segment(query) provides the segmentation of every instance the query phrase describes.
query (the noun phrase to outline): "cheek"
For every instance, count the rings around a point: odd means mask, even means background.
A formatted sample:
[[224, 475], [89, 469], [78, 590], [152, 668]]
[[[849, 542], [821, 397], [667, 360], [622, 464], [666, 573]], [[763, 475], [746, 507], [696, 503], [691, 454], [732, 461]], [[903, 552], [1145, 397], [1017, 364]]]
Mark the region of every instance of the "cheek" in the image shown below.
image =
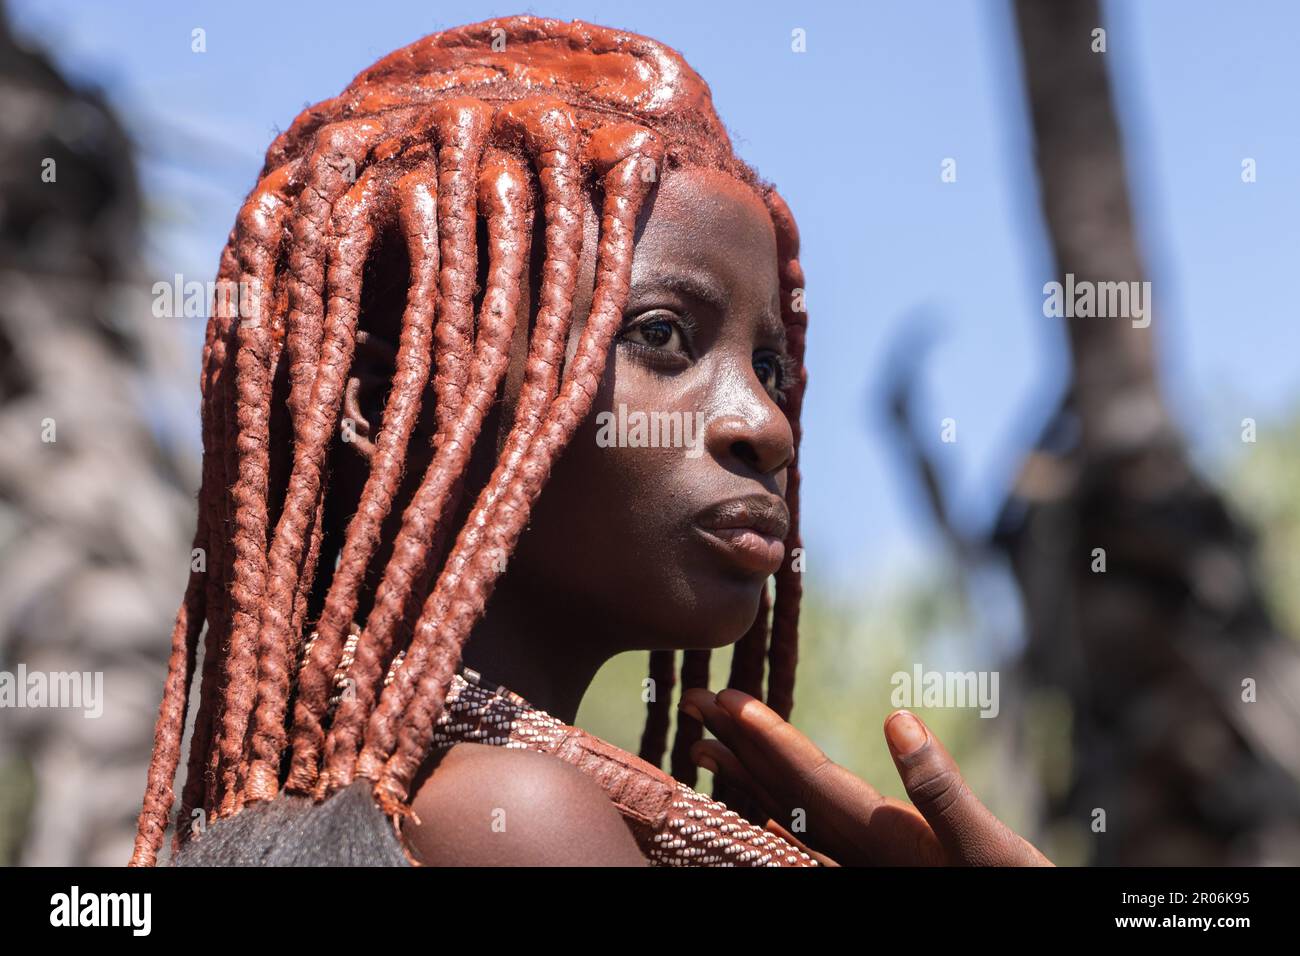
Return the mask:
[[586, 580], [598, 589], [618, 589], [624, 580], [649, 585], [658, 574], [673, 575], [681, 562], [680, 550], [692, 500], [688, 485], [699, 459], [687, 460], [682, 448], [621, 447], [617, 444], [619, 407], [623, 406], [626, 418], [635, 412], [673, 410], [681, 400], [681, 386], [674, 388], [671, 380], [612, 357], [590, 412], [561, 456], [536, 503], [519, 556], [535, 572], [544, 575], [559, 553], [575, 579]]
[[639, 415], [644, 423], [649, 413], [682, 411], [689, 402], [680, 383], [671, 378], [655, 374], [615, 354], [609, 362], [590, 414], [577, 430], [552, 478], [560, 489], [556, 497], [565, 499], [579, 514], [572, 516], [581, 523], [584, 517], [623, 538], [661, 535], [672, 511], [662, 505], [677, 495], [687, 477], [683, 471], [683, 449], [633, 446], [637, 440], [636, 423]]
[[612, 413], [615, 435], [620, 404], [626, 413], [658, 411], [692, 413], [709, 398], [707, 383], [653, 373], [629, 360], [611, 362], [590, 413], [557, 463], [537, 503], [514, 560], [531, 581], [588, 608], [596, 620], [635, 630], [651, 646], [716, 646], [738, 638], [752, 622], [758, 599], [758, 585], [722, 577], [691, 531], [699, 509], [722, 494], [714, 485], [722, 472], [706, 452], [691, 458], [682, 447], [601, 447], [600, 413]]

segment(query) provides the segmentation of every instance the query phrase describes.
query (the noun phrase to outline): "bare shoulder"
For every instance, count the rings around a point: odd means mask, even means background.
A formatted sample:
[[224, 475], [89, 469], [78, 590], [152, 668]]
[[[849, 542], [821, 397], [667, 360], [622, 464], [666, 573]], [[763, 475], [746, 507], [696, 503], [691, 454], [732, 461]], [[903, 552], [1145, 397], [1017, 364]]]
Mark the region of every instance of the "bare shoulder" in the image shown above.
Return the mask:
[[428, 866], [517, 866], [639, 866], [648, 865], [620, 813], [597, 783], [556, 757], [534, 751], [460, 742], [445, 753], [418, 787], [412, 806], [421, 822], [405, 821], [402, 832], [413, 855]]

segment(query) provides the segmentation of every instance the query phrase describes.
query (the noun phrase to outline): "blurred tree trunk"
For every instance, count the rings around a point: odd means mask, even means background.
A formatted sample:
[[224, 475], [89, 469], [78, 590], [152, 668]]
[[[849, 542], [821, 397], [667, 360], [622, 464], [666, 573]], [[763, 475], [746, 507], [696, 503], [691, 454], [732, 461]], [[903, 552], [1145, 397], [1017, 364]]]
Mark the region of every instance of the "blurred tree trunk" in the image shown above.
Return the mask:
[[182, 359], [176, 320], [153, 318], [139, 263], [141, 206], [131, 141], [99, 95], [70, 86], [45, 54], [25, 47], [10, 33], [0, 3], [0, 671], [101, 673], [100, 716], [78, 708], [19, 708], [0, 711], [0, 864], [123, 866], [130, 855], [162, 686], [172, 622], [188, 572], [198, 456], [160, 439], [146, 422], [163, 384], [192, 364]]
[[[994, 541], [1008, 552], [1023, 594], [1028, 640], [1024, 668], [1030, 685], [1057, 689], [1069, 702], [1073, 714], [1071, 780], [1051, 803], [1052, 822], [1081, 834], [1092, 862], [1102, 864], [1200, 864], [1300, 862], [1300, 666], [1294, 643], [1277, 633], [1258, 588], [1252, 536], [1216, 491], [1194, 474], [1183, 441], [1163, 402], [1157, 375], [1155, 336], [1163, 334], [1157, 309], [1149, 327], [1137, 328], [1127, 317], [1066, 318], [1073, 376], [1064, 401], [1026, 461], [1001, 515]], [[1103, 26], [1096, 0], [1016, 0], [1015, 6], [1036, 150], [1041, 201], [1057, 272], [1054, 281], [1130, 282], [1146, 278], [1136, 240], [1106, 64], [1109, 53], [1093, 52], [1094, 30]], [[1257, 684], [1257, 702], [1243, 701], [1243, 681]], [[1105, 832], [1096, 832], [1097, 810], [1105, 813]], [[1095, 570], [1098, 549], [1104, 549], [1105, 571]], [[1158, 282], [1150, 299], [1162, 301]], [[1126, 39], [1108, 35], [1107, 46]]]

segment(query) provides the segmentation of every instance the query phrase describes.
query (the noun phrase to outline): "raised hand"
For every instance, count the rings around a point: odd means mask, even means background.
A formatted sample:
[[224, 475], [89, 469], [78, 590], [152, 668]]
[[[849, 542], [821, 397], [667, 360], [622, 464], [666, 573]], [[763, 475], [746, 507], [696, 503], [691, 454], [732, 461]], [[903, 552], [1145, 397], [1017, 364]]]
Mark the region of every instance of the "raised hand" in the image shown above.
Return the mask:
[[[895, 711], [884, 721], [885, 738], [911, 803], [883, 796], [869, 784], [836, 763], [791, 724], [754, 697], [729, 687], [717, 694], [699, 687], [684, 692], [679, 710], [700, 721], [719, 739], [698, 741], [691, 750], [693, 761], [749, 793], [770, 817], [769, 828], [795, 838], [824, 862], [843, 865], [931, 865], [1052, 866], [1051, 862], [1032, 845], [996, 818], [969, 789], [951, 755], [918, 717], [906, 710]], [[788, 830], [802, 810], [807, 831], [791, 834]]]

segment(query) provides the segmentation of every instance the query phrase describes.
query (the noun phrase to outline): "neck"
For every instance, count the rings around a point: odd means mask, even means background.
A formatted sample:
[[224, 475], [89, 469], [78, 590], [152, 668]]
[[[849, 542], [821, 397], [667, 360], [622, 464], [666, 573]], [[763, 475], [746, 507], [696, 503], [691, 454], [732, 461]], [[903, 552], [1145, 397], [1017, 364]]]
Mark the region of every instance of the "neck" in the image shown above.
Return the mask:
[[610, 655], [595, 649], [598, 642], [586, 641], [562, 615], [558, 620], [566, 622], [563, 627], [550, 625], [558, 618], [544, 612], [533, 603], [511, 600], [511, 595], [498, 591], [465, 646], [462, 658], [464, 665], [477, 671], [489, 682], [503, 685], [567, 724], [574, 724], [580, 703], [592, 680]]

